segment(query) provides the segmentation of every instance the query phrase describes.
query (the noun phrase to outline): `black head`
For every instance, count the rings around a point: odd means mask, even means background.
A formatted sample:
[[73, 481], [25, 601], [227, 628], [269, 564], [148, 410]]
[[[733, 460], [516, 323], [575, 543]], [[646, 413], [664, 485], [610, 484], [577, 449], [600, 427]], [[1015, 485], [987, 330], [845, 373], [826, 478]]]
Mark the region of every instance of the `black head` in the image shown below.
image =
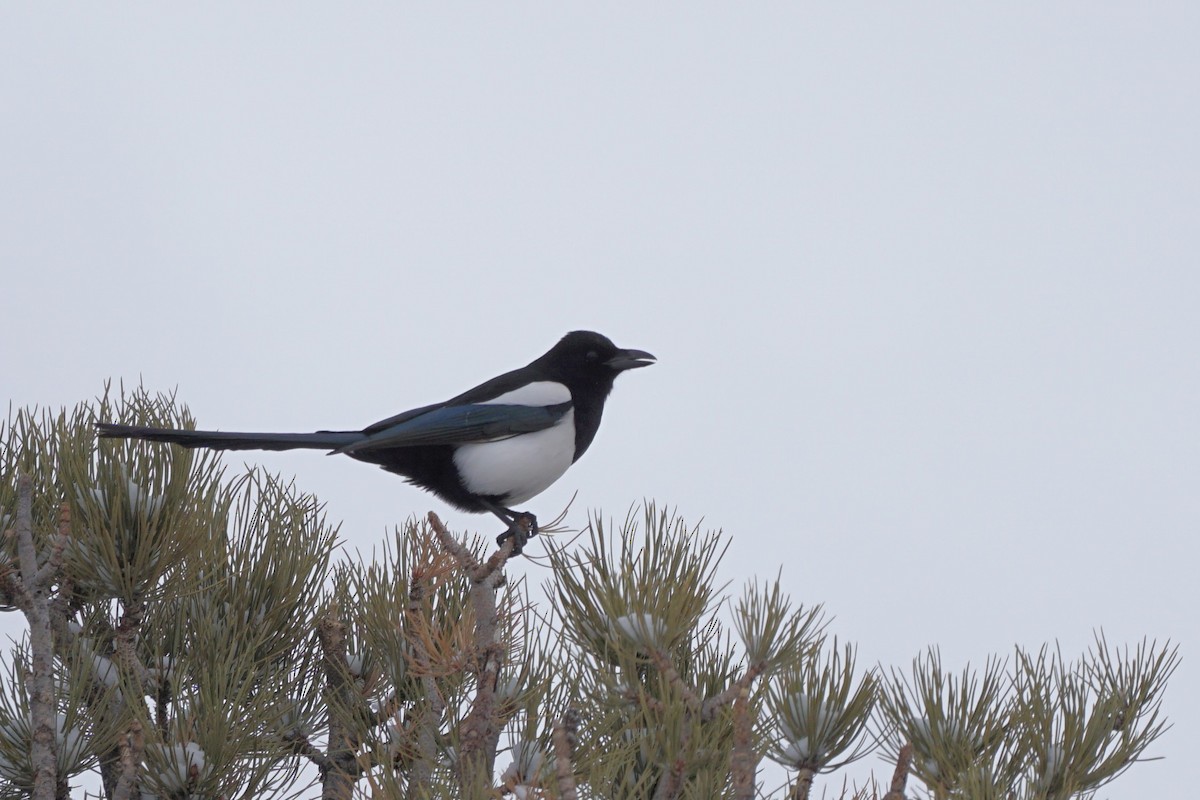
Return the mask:
[[655, 362], [655, 357], [642, 350], [617, 348], [606, 336], [590, 331], [573, 331], [564, 336], [553, 348], [534, 362], [552, 377], [574, 388], [586, 386], [605, 395], [610, 391], [617, 375], [626, 370], [647, 366]]

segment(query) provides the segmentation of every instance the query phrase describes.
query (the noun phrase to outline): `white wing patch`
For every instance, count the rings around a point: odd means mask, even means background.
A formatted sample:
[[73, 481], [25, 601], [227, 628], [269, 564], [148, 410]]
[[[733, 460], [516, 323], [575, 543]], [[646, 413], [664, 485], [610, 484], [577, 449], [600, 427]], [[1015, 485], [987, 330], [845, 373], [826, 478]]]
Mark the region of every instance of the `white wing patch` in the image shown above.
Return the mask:
[[552, 381], [539, 381], [528, 384], [499, 396], [493, 399], [479, 402], [480, 405], [493, 404], [521, 405], [526, 406], [550, 406], [572, 401], [569, 389], [563, 384]]
[[[572, 410], [568, 410], [555, 425], [544, 430], [493, 441], [459, 446], [454, 453], [454, 462], [465, 487], [474, 494], [498, 496], [502, 505], [509, 507], [522, 503], [542, 492], [563, 475], [574, 461], [575, 433]], [[570, 399], [569, 392], [564, 385], [541, 381], [488, 402], [495, 403], [525, 404], [524, 399], [513, 398], [533, 387], [558, 387], [566, 396], [556, 400], [547, 400], [548, 394], [544, 393], [536, 404], [563, 402]]]

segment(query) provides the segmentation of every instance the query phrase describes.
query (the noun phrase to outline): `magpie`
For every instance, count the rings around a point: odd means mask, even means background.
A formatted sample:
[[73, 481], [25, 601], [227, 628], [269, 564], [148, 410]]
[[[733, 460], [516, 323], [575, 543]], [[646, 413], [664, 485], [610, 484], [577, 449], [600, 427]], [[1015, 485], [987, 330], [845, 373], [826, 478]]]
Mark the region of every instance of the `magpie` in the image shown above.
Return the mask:
[[98, 422], [98, 437], [137, 439], [219, 450], [265, 450], [320, 449], [375, 464], [430, 492], [462, 511], [494, 514], [508, 526], [497, 542], [514, 536], [518, 553], [527, 538], [538, 533], [535, 515], [512, 509], [544, 491], [587, 451], [597, 432], [606, 400], [619, 373], [655, 363], [655, 357], [643, 350], [618, 348], [606, 336], [590, 331], [576, 331], [566, 334], [553, 348], [524, 367], [500, 375], [446, 401], [413, 409], [372, 424], [361, 431], [319, 431], [312, 433], [227, 432], [172, 429]]

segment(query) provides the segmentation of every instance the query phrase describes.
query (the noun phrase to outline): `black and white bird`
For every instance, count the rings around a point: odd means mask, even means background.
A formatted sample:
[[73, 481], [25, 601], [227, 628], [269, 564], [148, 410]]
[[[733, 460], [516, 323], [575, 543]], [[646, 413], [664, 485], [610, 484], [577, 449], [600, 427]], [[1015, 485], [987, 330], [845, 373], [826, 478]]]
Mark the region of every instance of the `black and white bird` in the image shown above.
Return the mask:
[[267, 450], [320, 449], [376, 464], [429, 491], [463, 511], [496, 514], [509, 528], [499, 539], [514, 535], [519, 549], [527, 535], [537, 534], [535, 515], [513, 510], [549, 487], [588, 449], [598, 430], [606, 400], [619, 373], [655, 363], [655, 357], [642, 350], [617, 348], [607, 337], [587, 330], [568, 333], [550, 350], [526, 366], [497, 376], [447, 401], [406, 411], [357, 431], [319, 431], [312, 433], [274, 433], [199, 431], [98, 423], [101, 438], [131, 438], [222, 450]]

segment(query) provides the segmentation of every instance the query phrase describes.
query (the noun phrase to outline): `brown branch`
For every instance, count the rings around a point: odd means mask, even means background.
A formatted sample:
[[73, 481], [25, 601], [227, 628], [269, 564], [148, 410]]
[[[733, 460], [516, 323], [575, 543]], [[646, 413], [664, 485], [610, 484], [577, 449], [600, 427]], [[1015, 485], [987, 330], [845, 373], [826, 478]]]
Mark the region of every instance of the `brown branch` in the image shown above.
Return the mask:
[[569, 706], [565, 711], [562, 720], [562, 724], [569, 749], [569, 755], [573, 760], [578, 746], [579, 730], [582, 721], [582, 714], [575, 706]]
[[732, 704], [733, 726], [733, 747], [730, 763], [734, 796], [735, 800], [753, 800], [755, 791], [755, 779], [758, 760], [753, 749], [753, 717], [750, 711], [750, 694], [748, 682], [740, 688]]
[[809, 766], [802, 766], [796, 776], [796, 783], [793, 783], [791, 792], [787, 795], [789, 800], [809, 800], [809, 796], [812, 792], [812, 781], [817, 776], [816, 771]]
[[473, 573], [480, 566], [478, 560], [463, 543], [457, 540], [447, 529], [436, 514], [431, 511], [428, 515], [428, 519], [441, 546], [454, 557], [464, 572]]
[[635, 705], [644, 708], [652, 713], [661, 714], [666, 712], [667, 704], [661, 700], [649, 694], [641, 687], [636, 688], [626, 685], [620, 689], [620, 696], [624, 698], [630, 705]]
[[760, 662], [750, 666], [744, 674], [723, 691], [706, 699], [703, 704], [701, 718], [705, 722], [711, 721], [722, 707], [735, 701], [743, 692], [748, 690], [754, 681], [765, 669], [765, 663]]
[[64, 503], [60, 506], [59, 524], [49, 559], [38, 571], [35, 577], [36, 584], [48, 591], [57, 580], [61, 571], [65, 547], [69, 540], [70, 528], [70, 513], [68, 504]]
[[655, 800], [673, 800], [679, 796], [683, 790], [683, 778], [688, 766], [688, 755], [690, 751], [693, 725], [697, 723], [696, 716], [702, 717], [704, 704], [696, 691], [684, 681], [667, 653], [659, 648], [655, 648], [648, 653], [652, 663], [673, 688], [679, 691], [684, 701], [684, 717], [678, 750], [680, 754], [674, 759], [659, 782], [654, 795]]
[[[0, 559], [0, 607], [9, 607], [3, 610], [10, 610], [14, 607], [24, 612], [30, 607], [31, 599], [26, 589], [19, 567], [19, 562], [16, 566], [10, 559]], [[17, 542], [17, 530], [13, 526], [0, 531], [0, 539], [6, 540], [3, 546], [7, 546], [7, 541]], [[20, 556], [18, 549], [18, 562]]]
[[55, 800], [57, 784], [57, 711], [54, 698], [53, 666], [54, 658], [54, 642], [52, 633], [47, 585], [37, 579], [40, 575], [33, 535], [32, 506], [33, 482], [28, 474], [21, 474], [18, 479], [16, 526], [18, 551], [25, 600], [28, 604], [24, 611], [30, 631], [31, 672], [30, 679], [30, 716], [32, 731], [30, 758], [34, 778], [31, 797], [35, 800]]
[[326, 681], [326, 696], [328, 727], [328, 750], [325, 767], [322, 774], [322, 800], [347, 800], [351, 798], [357, 775], [355, 754], [356, 740], [351, 726], [345, 718], [347, 710], [352, 707], [351, 684], [346, 655], [345, 628], [332, 605], [318, 621], [317, 633], [322, 651]]
[[144, 748], [144, 740], [142, 728], [140, 722], [134, 719], [131, 723], [128, 731], [122, 735], [119, 742], [120, 760], [120, 773], [113, 796], [113, 800], [130, 800], [137, 788], [137, 769], [142, 760], [142, 755]]
[[449, 533], [436, 514], [430, 512], [428, 519], [443, 547], [454, 556], [460, 567], [471, 580], [470, 597], [474, 618], [473, 650], [476, 657], [470, 661], [470, 671], [475, 679], [475, 694], [471, 701], [470, 709], [459, 727], [460, 747], [458, 769], [460, 785], [464, 796], [473, 796], [479, 786], [489, 783], [494, 767], [502, 721], [498, 710], [495, 693], [501, 667], [505, 657], [505, 648], [500, 636], [496, 590], [506, 578], [501, 570], [516, 545], [509, 538], [486, 563], [480, 565], [475, 557]]
[[472, 576], [476, 582], [483, 582], [503, 568], [509, 559], [517, 554], [515, 537], [509, 537], [504, 542]]
[[[71, 628], [70, 623], [76, 612], [73, 607], [74, 587], [68, 573], [64, 573], [60, 579], [56, 595], [50, 605], [51, 623], [54, 636], [55, 651], [61, 661], [66, 662], [73, 658], [79, 637]], [[86, 683], [83, 698], [89, 713], [93, 719], [106, 720], [123, 718], [128, 713], [122, 708], [130, 702], [128, 694], [120, 692], [109, 692], [107, 687], [92, 671], [83, 678]], [[118, 737], [99, 754], [99, 766], [103, 788], [107, 797], [114, 797], [119, 780], [122, 757], [121, 744], [124, 737]], [[116, 631], [104, 621], [94, 619], [91, 624], [105, 633], [101, 638], [116, 637]]]
[[136, 596], [124, 606], [123, 613], [116, 627], [113, 644], [115, 660], [122, 675], [134, 685], [139, 686], [148, 694], [157, 694], [158, 684], [150, 678], [149, 672], [137, 654], [137, 647], [145, 612], [145, 603], [140, 597]]
[[397, 692], [394, 689], [385, 700], [380, 705], [378, 709], [373, 715], [373, 721], [375, 726], [382, 725], [388, 721], [401, 710], [401, 703]]
[[[8, 561], [0, 562], [0, 605], [6, 605], [10, 603], [18, 609], [27, 614], [31, 606], [32, 600], [28, 593], [22, 580], [19, 571], [13, 569]], [[13, 532], [11, 530], [4, 532], [6, 536]]]
[[[75, 643], [77, 636], [71, 629], [68, 623], [75, 613], [71, 606], [74, 601], [74, 582], [68, 573], [63, 572], [48, 579], [47, 588], [57, 579], [58, 587], [50, 607], [52, 628], [54, 632], [56, 648], [65, 661], [64, 655]], [[60, 510], [58, 537], [52, 557], [52, 562], [57, 554], [59, 560], [59, 568], [61, 572], [61, 557], [70, 538], [70, 523], [69, 508], [65, 503]]]
[[[683, 789], [683, 776], [687, 767], [687, 758], [683, 755], [679, 755], [671, 763], [670, 767], [659, 781], [653, 796], [654, 800], [675, 800], [680, 797]], [[690, 742], [690, 736], [685, 728], [682, 745], [686, 747]]]
[[478, 656], [470, 670], [475, 676], [475, 692], [470, 709], [463, 721], [460, 731], [461, 740], [460, 773], [464, 793], [471, 795], [471, 787], [490, 776], [493, 770], [501, 725], [498, 712], [495, 693], [506, 649], [500, 639], [494, 582], [488, 580], [473, 584], [470, 593], [475, 618], [474, 649]]
[[297, 731], [286, 734], [282, 737], [285, 742], [291, 744], [295, 753], [305, 757], [323, 773], [330, 769], [329, 761], [323, 753], [315, 747], [304, 733]]
[[[441, 718], [445, 710], [445, 702], [432, 671], [430, 651], [424, 637], [413, 634], [410, 626], [405, 626], [405, 634], [412, 649], [412, 658], [426, 701], [413, 712], [413, 738], [416, 744], [416, 757], [413, 762], [407, 784], [408, 798], [419, 798], [429, 784], [437, 757], [437, 736]], [[412, 621], [421, 619], [423, 604], [427, 591], [426, 585], [428, 573], [424, 569], [414, 568], [410, 582], [407, 615]]]
[[577, 800], [578, 794], [574, 776], [574, 767], [572, 761], [572, 748], [565, 720], [554, 724], [552, 735], [555, 759], [555, 771], [559, 797], [563, 800]]
[[693, 711], [702, 708], [702, 702], [699, 696], [693, 688], [685, 683], [666, 652], [660, 649], [656, 648], [649, 653], [652, 662], [672, 686], [680, 692], [689, 710]]
[[509, 537], [482, 565], [467, 547], [453, 536], [434, 512], [429, 512], [428, 520], [443, 548], [453, 556], [461, 569], [465, 573], [476, 583], [482, 583], [502, 568], [515, 553], [516, 545], [515, 537]]
[[907, 779], [911, 766], [913, 754], [913, 747], [911, 743], [906, 743], [899, 751], [897, 762], [889, 792], [881, 800], [906, 800], [905, 792]]
[[815, 771], [809, 767], [801, 767], [797, 774], [796, 781], [789, 796], [791, 800], [808, 800], [815, 777]]

